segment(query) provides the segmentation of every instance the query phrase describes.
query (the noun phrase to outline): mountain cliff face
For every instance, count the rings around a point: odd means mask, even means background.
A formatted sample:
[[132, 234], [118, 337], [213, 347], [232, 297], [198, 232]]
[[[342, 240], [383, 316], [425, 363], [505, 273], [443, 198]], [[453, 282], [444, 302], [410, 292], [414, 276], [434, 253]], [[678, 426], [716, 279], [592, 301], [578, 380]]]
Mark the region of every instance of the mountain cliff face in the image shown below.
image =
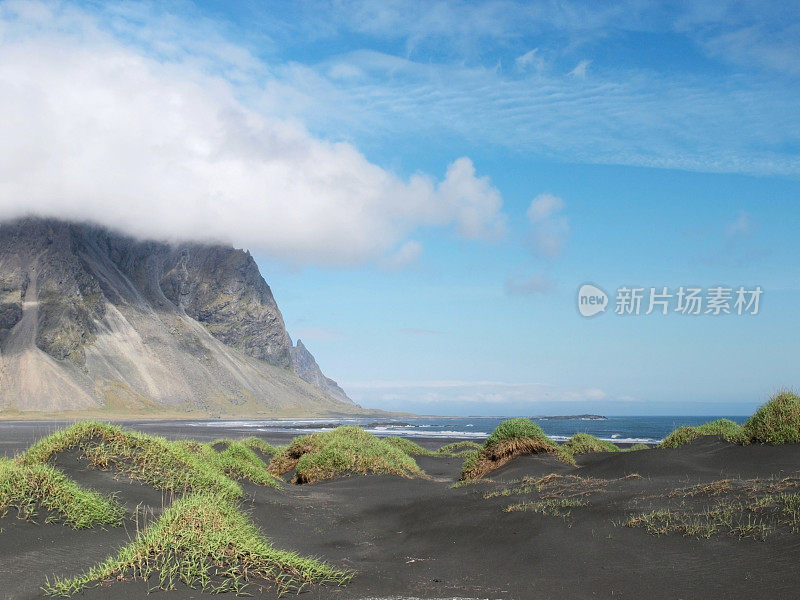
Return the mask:
[[187, 244], [177, 245], [140, 241], [93, 226], [40, 219], [25, 219], [0, 225], [0, 409], [8, 411], [59, 411], [63, 410], [200, 412], [223, 415], [271, 415], [326, 414], [359, 410], [337, 386], [332, 395], [325, 379], [301, 380], [308, 360], [295, 367], [292, 344], [270, 289], [249, 253], [218, 245]]
[[305, 381], [324, 391], [332, 397], [345, 402], [352, 402], [346, 394], [342, 388], [333, 380], [324, 375], [313, 356], [298, 338], [296, 345], [290, 348], [292, 361], [295, 372]]

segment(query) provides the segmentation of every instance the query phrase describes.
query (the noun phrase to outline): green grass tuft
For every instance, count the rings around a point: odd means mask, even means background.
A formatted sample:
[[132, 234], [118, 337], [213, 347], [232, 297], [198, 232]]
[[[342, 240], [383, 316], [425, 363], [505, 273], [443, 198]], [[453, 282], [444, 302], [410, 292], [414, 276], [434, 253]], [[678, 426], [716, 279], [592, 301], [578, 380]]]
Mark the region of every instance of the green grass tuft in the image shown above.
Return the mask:
[[269, 471], [277, 476], [296, 468], [293, 483], [312, 483], [347, 473], [368, 474], [392, 474], [404, 477], [424, 477], [424, 473], [410, 456], [391, 443], [373, 436], [357, 426], [346, 426], [323, 432], [297, 437], [270, 461]]
[[252, 450], [258, 451], [266, 455], [274, 456], [282, 447], [277, 447], [255, 436], [251, 436], [237, 441], [226, 438], [220, 438], [210, 442], [210, 446], [216, 449], [223, 449], [235, 442], [243, 445]]
[[464, 455], [474, 450], [479, 450], [483, 447], [476, 442], [468, 441], [460, 441], [447, 444], [437, 449], [435, 453], [442, 456], [452, 456], [452, 457]]
[[683, 426], [670, 433], [661, 444], [661, 447], [672, 448], [688, 443], [703, 435], [720, 435], [730, 442], [741, 443], [764, 443], [776, 445], [791, 443], [800, 443], [800, 397], [792, 392], [784, 391], [776, 394], [767, 403], [763, 405], [741, 426], [727, 419], [722, 419], [696, 427]]
[[340, 585], [350, 580], [351, 574], [310, 558], [276, 549], [264, 538], [262, 533], [234, 503], [215, 495], [200, 493], [186, 496], [177, 501], [115, 556], [73, 578], [56, 578], [42, 589], [49, 595], [68, 596], [110, 579], [139, 578], [146, 580], [156, 577], [160, 589], [173, 589], [178, 581], [190, 587], [212, 592], [241, 591], [250, 581], [260, 585], [274, 585], [279, 593], [301, 589], [310, 584], [328, 582]]
[[743, 514], [743, 508], [737, 505], [725, 503], [697, 512], [688, 512], [663, 509], [639, 515], [630, 519], [625, 525], [629, 527], [642, 527], [651, 535], [661, 535], [675, 533], [688, 537], [695, 537], [707, 539], [719, 533], [727, 533], [741, 538], [750, 537], [764, 539], [770, 531], [770, 526], [756, 514], [749, 512]]
[[540, 426], [529, 419], [525, 418], [514, 418], [503, 421], [499, 424], [483, 444], [483, 448], [490, 448], [498, 445], [502, 442], [523, 439], [539, 439], [550, 440], [545, 435]]
[[273, 456], [282, 449], [282, 447], [273, 445], [261, 439], [254, 436], [250, 436], [241, 440], [241, 443], [252, 450], [256, 450], [261, 452], [264, 454]]
[[480, 449], [465, 453], [461, 479], [477, 479], [498, 468], [519, 455], [547, 452], [555, 453], [564, 460], [574, 464], [574, 460], [568, 455], [562, 452], [556, 444], [546, 436], [537, 424], [525, 418], [516, 418], [504, 421], [492, 432]]
[[626, 449], [625, 449], [621, 451], [630, 452], [644, 450], [649, 450], [650, 446], [647, 445], [642, 443], [637, 443]]
[[81, 487], [57, 469], [45, 464], [24, 465], [12, 460], [0, 458], [0, 517], [5, 516], [9, 508], [15, 508], [20, 518], [31, 520], [35, 518], [39, 507], [45, 508], [49, 513], [46, 522], [61, 521], [77, 529], [101, 525], [119, 526], [125, 511], [113, 498], [106, 498], [95, 492]]
[[479, 467], [486, 461], [482, 453], [482, 448], [479, 450], [474, 450], [464, 453], [464, 460], [462, 466], [462, 475], [461, 479], [465, 481], [478, 478], [477, 474], [480, 469]]
[[663, 448], [675, 448], [688, 443], [701, 436], [695, 427], [687, 426], [680, 426], [665, 437], [659, 446]]
[[197, 455], [225, 475], [238, 480], [246, 479], [257, 484], [280, 488], [282, 483], [268, 471], [266, 463], [251, 449], [242, 442], [228, 441], [226, 447], [218, 452], [214, 447], [221, 444], [216, 443], [208, 444], [184, 443], [189, 450]]
[[387, 437], [382, 440], [410, 456], [431, 456], [435, 453], [424, 448], [412, 441], [401, 437]]
[[572, 456], [592, 452], [617, 452], [621, 449], [614, 444], [610, 442], [602, 440], [592, 435], [585, 433], [576, 433], [560, 447], [562, 450]]
[[504, 509], [504, 512], [529, 511], [549, 516], [566, 517], [570, 514], [569, 508], [586, 506], [587, 502], [578, 499], [570, 498], [564, 498], [560, 499], [553, 499], [530, 501], [522, 502], [510, 505]]
[[770, 401], [758, 409], [743, 426], [743, 436], [746, 440], [751, 442], [773, 444], [775, 445], [800, 442], [800, 397], [790, 392], [780, 392], [772, 397]]
[[474, 442], [466, 441], [454, 442], [443, 446], [434, 451], [429, 450], [406, 438], [396, 437], [388, 437], [383, 440], [398, 448], [410, 456], [456, 457], [461, 456], [472, 450], [480, 449], [482, 446]]
[[74, 448], [79, 448], [95, 468], [106, 469], [113, 467], [135, 479], [162, 489], [176, 492], [199, 491], [212, 492], [228, 498], [239, 498], [242, 494], [241, 486], [225, 474], [250, 478], [257, 483], [277, 485], [274, 479], [265, 477], [266, 470], [257, 466], [263, 463], [252, 451], [237, 444], [233, 450], [217, 453], [209, 446], [195, 442], [170, 442], [163, 438], [127, 430], [106, 423], [86, 421], [74, 424], [41, 440], [29, 448], [19, 459], [24, 464], [43, 464], [59, 453]]
[[751, 537], [764, 540], [769, 534], [790, 532], [796, 534], [800, 529], [800, 477], [796, 476], [747, 479], [730, 478], [701, 483], [674, 489], [664, 495], [651, 497], [646, 500], [652, 510], [633, 515], [625, 524], [630, 527], [642, 527], [649, 533], [656, 535], [679, 533], [685, 536], [708, 538], [718, 534], [736, 535], [740, 538]]
[[659, 447], [668, 448], [675, 448], [688, 443], [699, 437], [709, 435], [723, 436], [726, 440], [734, 442], [742, 440], [742, 427], [736, 423], [728, 419], [720, 419], [715, 421], [703, 424], [695, 427], [687, 426], [681, 426], [669, 434], [661, 443]]

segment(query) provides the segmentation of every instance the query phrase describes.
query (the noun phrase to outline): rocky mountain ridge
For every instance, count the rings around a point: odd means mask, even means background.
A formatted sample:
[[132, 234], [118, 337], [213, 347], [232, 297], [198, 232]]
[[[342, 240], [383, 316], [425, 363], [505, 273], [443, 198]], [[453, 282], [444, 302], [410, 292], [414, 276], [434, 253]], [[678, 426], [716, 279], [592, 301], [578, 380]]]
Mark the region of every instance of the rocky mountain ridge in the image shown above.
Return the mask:
[[113, 410], [120, 412], [132, 410], [229, 415], [267, 414], [276, 415], [349, 413], [360, 410], [332, 381], [308, 368], [308, 360], [294, 349], [271, 291], [249, 252], [214, 244], [174, 244], [138, 240], [98, 227], [49, 219], [29, 218], [0, 224], [0, 410], [11, 411]]
[[308, 350], [299, 338], [295, 345], [290, 347], [292, 364], [295, 371], [302, 379], [327, 393], [332, 397], [344, 401], [351, 401], [343, 389], [333, 380], [324, 375], [312, 354]]

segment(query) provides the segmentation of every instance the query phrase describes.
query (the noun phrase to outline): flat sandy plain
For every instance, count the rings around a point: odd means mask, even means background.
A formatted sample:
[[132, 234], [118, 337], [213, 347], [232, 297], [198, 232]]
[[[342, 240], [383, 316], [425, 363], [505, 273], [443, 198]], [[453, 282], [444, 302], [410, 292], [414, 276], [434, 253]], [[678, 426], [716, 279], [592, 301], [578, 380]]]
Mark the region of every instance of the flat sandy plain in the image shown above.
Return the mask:
[[[800, 446], [738, 446], [707, 436], [678, 449], [655, 449], [624, 453], [594, 453], [577, 456], [577, 468], [548, 456], [522, 456], [489, 475], [491, 481], [453, 488], [461, 472], [460, 458], [417, 457], [430, 479], [408, 479], [386, 476], [351, 476], [305, 486], [288, 484], [280, 490], [243, 483], [247, 496], [245, 508], [275, 546], [315, 556], [356, 573], [347, 587], [313, 586], [299, 595], [303, 598], [365, 599], [370, 598], [636, 599], [800, 598], [800, 534], [779, 526], [764, 536], [743, 537], [725, 530], [705, 538], [671, 533], [653, 535], [641, 527], [624, 526], [635, 515], [662, 507], [700, 509], [715, 498], [708, 494], [693, 494], [694, 486], [729, 479], [742, 486], [749, 480], [779, 480], [800, 475]], [[131, 518], [121, 528], [77, 530], [58, 524], [31, 523], [17, 519], [13, 509], [0, 523], [0, 598], [42, 598], [40, 587], [48, 575], [76, 575], [110, 555], [134, 535], [138, 524]], [[55, 464], [80, 483], [104, 493], [115, 492], [131, 513], [137, 506], [156, 516], [169, 501], [161, 492], [113, 473], [90, 469], [77, 451], [61, 454]], [[246, 433], [236, 429], [191, 427], [181, 422], [134, 422], [125, 426], [175, 439], [189, 438], [205, 441], [219, 437], [241, 437]], [[0, 424], [0, 454], [13, 455], [60, 425], [40, 422], [4, 422]], [[511, 503], [548, 497], [573, 497], [584, 503], [554, 516], [528, 511], [503, 512]], [[145, 598], [149, 585], [139, 580], [107, 583], [78, 594], [78, 598]], [[523, 477], [539, 478], [556, 473], [540, 492], [487, 498], [487, 494], [514, 486], [508, 483]], [[183, 586], [174, 591], [155, 591], [148, 597], [170, 599], [214, 597]], [[274, 590], [249, 587], [246, 591], [256, 597], [276, 598]], [[287, 443], [289, 434], [262, 435], [270, 443]], [[452, 440], [420, 440], [423, 446], [434, 449]]]

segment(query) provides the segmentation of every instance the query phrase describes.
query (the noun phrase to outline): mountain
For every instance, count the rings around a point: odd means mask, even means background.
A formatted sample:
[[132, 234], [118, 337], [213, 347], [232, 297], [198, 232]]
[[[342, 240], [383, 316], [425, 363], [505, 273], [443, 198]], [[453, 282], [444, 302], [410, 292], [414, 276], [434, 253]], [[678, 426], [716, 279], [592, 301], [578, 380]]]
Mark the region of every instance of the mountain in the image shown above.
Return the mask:
[[352, 402], [341, 387], [333, 380], [324, 375], [313, 356], [298, 338], [296, 345], [290, 348], [292, 363], [295, 372], [305, 381], [324, 391], [332, 397], [345, 402]]
[[121, 414], [252, 416], [259, 415], [292, 416], [364, 412], [332, 381], [325, 377], [308, 351], [293, 347], [274, 297], [250, 253], [221, 245], [177, 244], [138, 240], [95, 226], [47, 219], [29, 218], [0, 224], [0, 409], [6, 413], [78, 411]]

